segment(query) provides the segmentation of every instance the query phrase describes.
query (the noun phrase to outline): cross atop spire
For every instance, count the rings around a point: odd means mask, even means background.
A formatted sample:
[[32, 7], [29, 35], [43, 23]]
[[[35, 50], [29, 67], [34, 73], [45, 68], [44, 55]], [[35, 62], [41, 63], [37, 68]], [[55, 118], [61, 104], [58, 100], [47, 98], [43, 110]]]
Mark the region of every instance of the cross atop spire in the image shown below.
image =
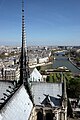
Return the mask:
[[22, 0], [22, 12], [24, 12], [24, 0]]

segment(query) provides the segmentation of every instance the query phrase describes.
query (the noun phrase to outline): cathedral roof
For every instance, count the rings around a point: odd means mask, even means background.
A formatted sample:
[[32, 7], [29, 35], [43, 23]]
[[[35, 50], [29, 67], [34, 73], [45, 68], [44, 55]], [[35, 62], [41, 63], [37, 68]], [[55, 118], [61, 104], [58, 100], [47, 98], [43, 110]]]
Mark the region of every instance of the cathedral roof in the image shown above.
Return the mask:
[[34, 82], [36, 83], [32, 83], [32, 88], [31, 88], [34, 101], [35, 105], [45, 105], [47, 100], [48, 101], [50, 101], [47, 103], [50, 103], [52, 107], [60, 106], [60, 97], [59, 99], [58, 95], [61, 96], [62, 96], [62, 84], [60, 83], [40, 83]]
[[[13, 95], [6, 103], [2, 108], [0, 111], [0, 120], [28, 120], [30, 116], [33, 106], [33, 105], [29, 97], [28, 93], [27, 93], [25, 88], [24, 85], [21, 85]], [[4, 84], [3, 87], [4, 89]]]
[[41, 104], [44, 106], [50, 107], [48, 106], [53, 107], [60, 106], [61, 104], [61, 99], [60, 98], [56, 98], [52, 96], [46, 95], [44, 96], [46, 96], [44, 100], [43, 100]]
[[0, 79], [0, 109], [3, 103], [4, 105], [4, 103], [11, 94], [13, 92], [14, 88], [13, 82], [11, 81], [6, 81], [2, 80], [2, 82]]

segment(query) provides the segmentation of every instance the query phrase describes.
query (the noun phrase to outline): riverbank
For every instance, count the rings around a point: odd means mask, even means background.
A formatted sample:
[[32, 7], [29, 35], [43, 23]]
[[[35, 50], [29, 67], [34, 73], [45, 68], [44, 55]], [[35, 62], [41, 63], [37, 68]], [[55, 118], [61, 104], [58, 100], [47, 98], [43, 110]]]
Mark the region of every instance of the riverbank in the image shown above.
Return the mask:
[[28, 66], [31, 68], [34, 68], [40, 66], [44, 66], [53, 64], [53, 62], [48, 62], [46, 63], [41, 63], [33, 65]]
[[80, 70], [80, 68], [70, 59], [72, 58], [67, 59], [78, 69]]

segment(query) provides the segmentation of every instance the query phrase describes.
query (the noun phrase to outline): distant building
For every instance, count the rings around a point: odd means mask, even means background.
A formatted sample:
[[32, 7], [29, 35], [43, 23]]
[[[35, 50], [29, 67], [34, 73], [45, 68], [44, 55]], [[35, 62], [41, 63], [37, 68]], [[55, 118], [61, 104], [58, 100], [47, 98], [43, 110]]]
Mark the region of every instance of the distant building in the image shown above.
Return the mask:
[[43, 82], [43, 78], [39, 71], [38, 71], [35, 67], [30, 75], [30, 81], [33, 82]]
[[49, 62], [49, 58], [47, 57], [43, 57], [45, 58], [39, 58], [39, 63], [45, 63]]
[[0, 80], [8, 80], [13, 81], [14, 80], [18, 82], [20, 78], [20, 70], [19, 65], [12, 65], [14, 66], [5, 67], [7, 68], [2, 68], [0, 78]]

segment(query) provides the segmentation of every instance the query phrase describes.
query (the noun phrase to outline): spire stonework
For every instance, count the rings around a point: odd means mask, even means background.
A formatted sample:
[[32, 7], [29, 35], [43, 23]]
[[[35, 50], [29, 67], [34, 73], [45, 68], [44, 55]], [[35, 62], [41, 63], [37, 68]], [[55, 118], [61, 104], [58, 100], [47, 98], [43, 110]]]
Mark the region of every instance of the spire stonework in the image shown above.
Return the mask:
[[66, 85], [66, 80], [64, 74], [63, 75], [63, 86], [62, 99], [62, 107], [64, 111], [64, 115], [63, 116], [65, 117], [62, 117], [62, 120], [67, 120], [67, 98]]
[[26, 62], [26, 54], [27, 56], [26, 52], [27, 53], [26, 49], [27, 51], [26, 47], [26, 43], [25, 30], [25, 26], [24, 13], [24, 0], [22, 0], [22, 45], [21, 52], [20, 65], [20, 84], [24, 84], [25, 87], [27, 91], [32, 102], [33, 102], [33, 99], [30, 88], [28, 81], [28, 70], [29, 68], [27, 63], [26, 65], [27, 60]]

